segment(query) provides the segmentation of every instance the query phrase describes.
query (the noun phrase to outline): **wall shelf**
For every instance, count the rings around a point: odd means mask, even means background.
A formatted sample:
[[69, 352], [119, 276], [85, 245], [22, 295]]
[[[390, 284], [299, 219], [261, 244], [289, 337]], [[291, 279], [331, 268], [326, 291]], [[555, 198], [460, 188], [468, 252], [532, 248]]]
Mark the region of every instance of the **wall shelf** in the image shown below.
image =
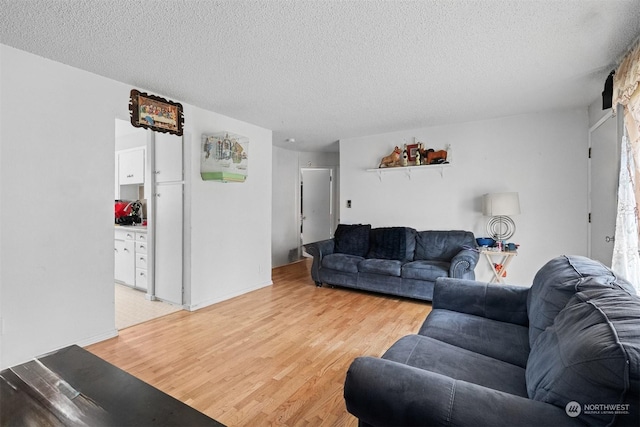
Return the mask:
[[389, 173], [393, 173], [403, 171], [411, 180], [413, 171], [435, 170], [440, 172], [441, 177], [445, 176], [444, 175], [444, 169], [451, 167], [451, 163], [445, 163], [443, 164], [426, 165], [412, 166], [400, 166], [396, 167], [380, 168], [366, 169], [367, 172], [375, 172], [380, 180], [382, 182], [382, 175]]

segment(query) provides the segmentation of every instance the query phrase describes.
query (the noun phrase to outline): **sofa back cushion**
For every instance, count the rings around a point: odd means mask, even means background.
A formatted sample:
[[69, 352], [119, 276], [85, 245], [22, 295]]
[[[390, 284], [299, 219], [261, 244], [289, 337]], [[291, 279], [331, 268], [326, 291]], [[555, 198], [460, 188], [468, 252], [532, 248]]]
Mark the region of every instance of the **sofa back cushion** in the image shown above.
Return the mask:
[[367, 253], [369, 249], [369, 244], [371, 225], [369, 224], [355, 224], [351, 225], [343, 224], [339, 224], [334, 234], [334, 253], [339, 253], [364, 257]]
[[398, 260], [404, 262], [413, 260], [415, 248], [415, 240], [416, 230], [408, 227], [384, 227], [371, 229], [369, 250], [366, 256], [368, 258]]
[[456, 231], [421, 231], [417, 233], [414, 259], [417, 260], [443, 261], [448, 262], [463, 249], [463, 246], [468, 246], [472, 248], [476, 247], [474, 234], [468, 231]]
[[[640, 298], [619, 289], [609, 288], [595, 288], [574, 294], [556, 317], [554, 323], [540, 335], [530, 353], [526, 369], [527, 392], [530, 398], [555, 405], [565, 409], [569, 402], [578, 402], [581, 412], [579, 416], [584, 423], [590, 425], [609, 425], [615, 421], [617, 425], [639, 425], [638, 415], [640, 379]], [[623, 405], [605, 407], [599, 405]]]
[[613, 288], [622, 290], [630, 294], [635, 294], [634, 287], [623, 279], [618, 277], [600, 262], [581, 256], [560, 256], [553, 259], [546, 264], [537, 272], [527, 298], [527, 311], [529, 319], [529, 343], [532, 348], [536, 339], [546, 328], [553, 324], [555, 317], [565, 306], [575, 293], [591, 288]]

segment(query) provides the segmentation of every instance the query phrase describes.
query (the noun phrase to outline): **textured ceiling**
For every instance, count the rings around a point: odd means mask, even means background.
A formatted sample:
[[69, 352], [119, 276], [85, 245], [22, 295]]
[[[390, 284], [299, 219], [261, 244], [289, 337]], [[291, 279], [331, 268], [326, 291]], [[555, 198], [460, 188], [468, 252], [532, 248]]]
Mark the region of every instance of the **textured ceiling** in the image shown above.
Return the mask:
[[296, 138], [296, 150], [337, 150], [337, 139], [448, 123], [476, 120], [550, 109], [587, 106], [599, 96], [608, 73], [640, 33], [640, 0], [509, 0], [357, 1], [286, 1], [92, 0], [0, 0], [0, 42], [165, 96], [274, 130], [274, 145], [292, 147], [285, 139]]

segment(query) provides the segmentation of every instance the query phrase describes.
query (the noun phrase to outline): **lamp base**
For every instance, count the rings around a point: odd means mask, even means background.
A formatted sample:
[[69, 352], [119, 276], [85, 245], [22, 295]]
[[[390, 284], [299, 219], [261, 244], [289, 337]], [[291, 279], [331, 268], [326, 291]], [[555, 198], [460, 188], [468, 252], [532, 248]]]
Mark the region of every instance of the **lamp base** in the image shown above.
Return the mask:
[[506, 216], [494, 216], [488, 221], [486, 229], [487, 233], [491, 236], [496, 240], [500, 241], [509, 239], [514, 235], [515, 231], [515, 223], [510, 217]]

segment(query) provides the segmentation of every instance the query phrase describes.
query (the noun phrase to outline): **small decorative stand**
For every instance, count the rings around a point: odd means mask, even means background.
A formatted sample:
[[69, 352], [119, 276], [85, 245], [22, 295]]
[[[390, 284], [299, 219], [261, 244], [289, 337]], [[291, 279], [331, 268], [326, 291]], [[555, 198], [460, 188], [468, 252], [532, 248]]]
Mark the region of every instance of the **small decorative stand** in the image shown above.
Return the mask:
[[[495, 251], [484, 248], [480, 249], [480, 253], [484, 255], [492, 271], [493, 276], [489, 283], [498, 283], [503, 284], [506, 282], [502, 279], [507, 275], [507, 268], [514, 256], [517, 256], [517, 251]], [[497, 258], [498, 262], [493, 261]], [[500, 265], [500, 268], [495, 267]]]

